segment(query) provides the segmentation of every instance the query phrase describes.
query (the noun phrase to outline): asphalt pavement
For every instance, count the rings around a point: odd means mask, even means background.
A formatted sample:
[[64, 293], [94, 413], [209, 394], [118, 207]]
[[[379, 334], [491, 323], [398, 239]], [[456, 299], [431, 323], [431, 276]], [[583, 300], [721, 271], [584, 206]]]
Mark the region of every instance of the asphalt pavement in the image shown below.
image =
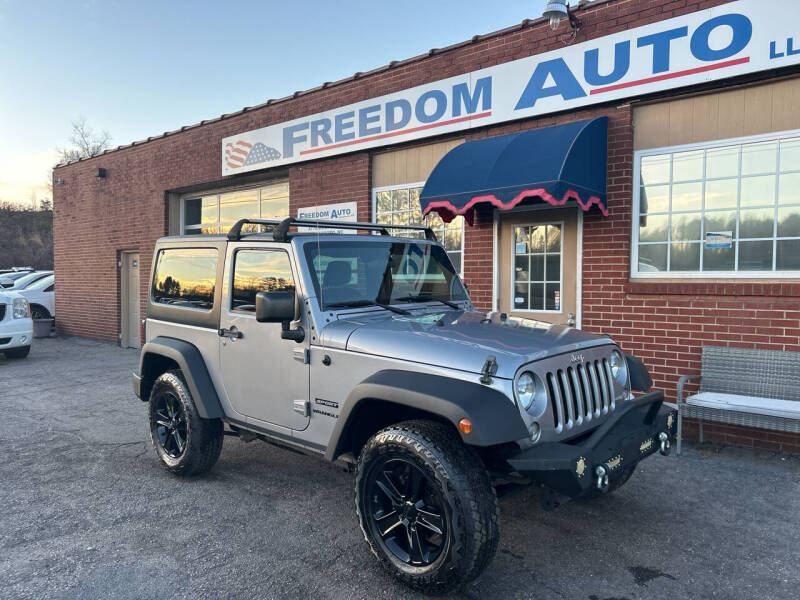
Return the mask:
[[[356, 522], [352, 474], [320, 458], [226, 437], [221, 458], [210, 475], [195, 479], [180, 479], [160, 468], [148, 437], [145, 406], [133, 395], [130, 375], [138, 363], [138, 352], [86, 340], [53, 338], [37, 341], [27, 360], [0, 360], [0, 598], [90, 598], [141, 599], [202, 598], [418, 598], [385, 574], [369, 551]], [[452, 596], [475, 600], [521, 598], [603, 600], [712, 598], [733, 599], [797, 599], [800, 581], [800, 458], [731, 448], [685, 448], [685, 455], [648, 458], [625, 487], [596, 501], [564, 504], [554, 512], [543, 512], [538, 488], [517, 489], [501, 498], [501, 542], [496, 558], [481, 577]]]

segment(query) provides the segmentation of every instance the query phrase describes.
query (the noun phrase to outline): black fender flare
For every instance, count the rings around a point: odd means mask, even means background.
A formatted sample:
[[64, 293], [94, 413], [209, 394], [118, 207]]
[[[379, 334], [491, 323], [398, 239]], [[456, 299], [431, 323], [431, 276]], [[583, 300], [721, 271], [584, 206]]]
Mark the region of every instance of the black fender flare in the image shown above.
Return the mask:
[[648, 391], [653, 385], [653, 381], [646, 366], [640, 358], [625, 353], [625, 357], [628, 368], [630, 381], [632, 390], [644, 392]]
[[200, 417], [206, 419], [217, 419], [225, 416], [216, 390], [202, 355], [197, 347], [188, 342], [173, 338], [159, 336], [145, 344], [140, 355], [139, 377], [139, 397], [145, 401], [149, 399], [150, 390], [157, 376], [154, 372], [155, 362], [152, 357], [160, 356], [170, 359], [176, 363], [181, 371], [192, 395]]
[[[326, 453], [326, 458], [333, 460], [346, 451], [342, 446], [356, 409], [361, 403], [375, 400], [387, 402], [434, 414], [445, 419], [455, 427], [464, 442], [469, 445], [485, 447], [518, 440], [528, 436], [528, 432], [516, 403], [500, 391], [479, 383], [438, 375], [397, 370], [383, 370], [372, 375], [353, 388], [341, 410]], [[457, 424], [463, 417], [472, 422], [472, 431], [468, 434], [461, 433]]]

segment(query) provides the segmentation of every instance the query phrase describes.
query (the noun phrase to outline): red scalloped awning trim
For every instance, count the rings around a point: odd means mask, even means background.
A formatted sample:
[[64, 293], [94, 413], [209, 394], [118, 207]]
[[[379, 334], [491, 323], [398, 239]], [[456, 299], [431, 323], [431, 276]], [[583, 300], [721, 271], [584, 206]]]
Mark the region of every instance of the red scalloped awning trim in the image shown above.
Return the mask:
[[503, 202], [493, 194], [484, 195], [472, 197], [463, 207], [457, 208], [448, 200], [439, 200], [431, 201], [423, 211], [423, 216], [435, 209], [446, 222], [450, 222], [457, 215], [464, 215], [469, 225], [473, 225], [473, 215], [470, 211], [476, 204], [487, 202], [502, 210], [507, 210], [514, 207], [525, 199], [531, 197], [538, 197], [553, 206], [563, 206], [571, 199], [575, 199], [580, 207], [586, 212], [594, 205], [598, 206], [604, 216], [608, 216], [608, 209], [599, 197], [591, 196], [585, 201], [581, 198], [579, 193], [574, 190], [568, 190], [561, 199], [557, 198], [548, 193], [543, 187], [522, 191], [510, 201]]

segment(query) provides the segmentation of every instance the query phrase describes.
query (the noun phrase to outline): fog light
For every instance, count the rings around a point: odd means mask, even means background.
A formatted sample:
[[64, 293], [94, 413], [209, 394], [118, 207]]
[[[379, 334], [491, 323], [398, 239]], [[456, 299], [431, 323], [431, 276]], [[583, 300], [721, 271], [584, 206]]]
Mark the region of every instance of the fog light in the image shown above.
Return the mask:
[[534, 443], [538, 442], [541, 435], [541, 429], [538, 423], [535, 422], [531, 424], [529, 431], [531, 440]]
[[20, 335], [20, 343], [25, 343], [27, 340], [28, 339], [26, 335], [22, 335], [21, 337]]
[[465, 434], [469, 434], [472, 429], [472, 424], [470, 420], [466, 418], [462, 418], [458, 423], [458, 427], [461, 432]]

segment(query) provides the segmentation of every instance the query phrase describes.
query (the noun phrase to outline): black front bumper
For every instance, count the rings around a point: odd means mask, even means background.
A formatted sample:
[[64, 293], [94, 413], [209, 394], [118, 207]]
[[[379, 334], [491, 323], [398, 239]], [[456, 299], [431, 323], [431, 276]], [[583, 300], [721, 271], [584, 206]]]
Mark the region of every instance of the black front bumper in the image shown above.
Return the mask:
[[596, 468], [602, 466], [611, 478], [617, 477], [624, 471], [661, 448], [659, 434], [666, 433], [669, 443], [674, 442], [677, 420], [677, 411], [663, 405], [664, 398], [662, 392], [654, 391], [624, 403], [604, 422], [587, 437], [578, 442], [546, 442], [523, 451], [507, 459], [511, 469], [542, 483], [560, 494], [573, 498], [578, 497], [597, 486]]

